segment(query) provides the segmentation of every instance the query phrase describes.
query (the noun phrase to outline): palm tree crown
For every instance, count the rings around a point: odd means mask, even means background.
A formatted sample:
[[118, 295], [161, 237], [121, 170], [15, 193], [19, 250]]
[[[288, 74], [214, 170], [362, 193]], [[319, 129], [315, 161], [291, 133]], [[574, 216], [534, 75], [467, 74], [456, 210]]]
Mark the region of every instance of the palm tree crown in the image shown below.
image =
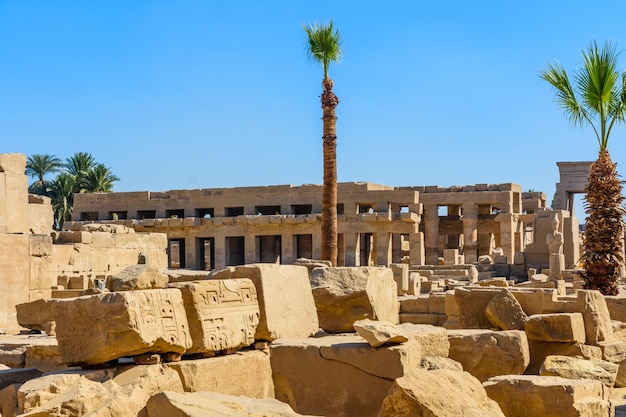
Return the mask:
[[36, 179], [29, 187], [29, 192], [44, 195], [46, 194], [46, 186], [45, 175], [57, 172], [63, 167], [63, 165], [60, 159], [53, 155], [43, 154], [34, 154], [27, 157], [27, 160], [25, 173], [29, 176]]
[[611, 131], [616, 122], [624, 121], [626, 100], [626, 74], [621, 74], [617, 69], [617, 61], [619, 54], [611, 43], [605, 43], [601, 49], [594, 40], [587, 51], [583, 51], [583, 63], [573, 76], [574, 85], [573, 87], [564, 68], [558, 63], [551, 64], [539, 75], [545, 80], [551, 84], [556, 91], [556, 101], [563, 109], [570, 120], [574, 125], [581, 126], [588, 123], [592, 128], [598, 141], [601, 151], [606, 149]]
[[331, 62], [338, 62], [342, 59], [343, 52], [341, 48], [342, 43], [341, 38], [340, 31], [334, 28], [332, 20], [327, 24], [313, 24], [305, 25], [304, 29], [308, 37], [307, 51], [310, 59], [321, 64], [324, 72], [324, 79], [328, 79], [328, 69]]
[[110, 169], [103, 164], [97, 163], [93, 168], [88, 171], [83, 179], [82, 186], [85, 192], [96, 193], [107, 193], [112, 191], [113, 187], [113, 183], [121, 179], [112, 173]]

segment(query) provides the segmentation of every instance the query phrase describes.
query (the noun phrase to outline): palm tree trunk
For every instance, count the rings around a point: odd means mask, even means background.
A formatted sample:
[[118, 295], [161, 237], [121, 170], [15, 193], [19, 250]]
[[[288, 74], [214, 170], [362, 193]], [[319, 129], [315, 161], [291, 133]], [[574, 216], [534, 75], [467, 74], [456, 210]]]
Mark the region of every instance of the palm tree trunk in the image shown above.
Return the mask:
[[336, 120], [335, 109], [339, 102], [335, 94], [332, 92], [333, 82], [330, 78], [325, 78], [322, 83], [323, 87], [323, 92], [321, 98], [323, 113], [323, 185], [322, 208], [321, 233], [321, 259], [330, 261], [333, 266], [337, 265], [338, 250], [337, 245], [337, 170], [336, 143]]

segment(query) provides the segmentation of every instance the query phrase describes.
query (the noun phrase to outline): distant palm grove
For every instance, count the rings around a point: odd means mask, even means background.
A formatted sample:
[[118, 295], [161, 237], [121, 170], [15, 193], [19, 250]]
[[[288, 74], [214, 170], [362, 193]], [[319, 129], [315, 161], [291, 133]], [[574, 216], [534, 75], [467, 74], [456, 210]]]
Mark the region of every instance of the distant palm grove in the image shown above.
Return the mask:
[[[78, 193], [106, 193], [112, 191], [114, 182], [119, 181], [119, 177], [113, 174], [110, 169], [103, 164], [97, 162], [91, 154], [83, 152], [78, 152], [63, 161], [54, 155], [42, 154], [35, 154], [28, 156], [26, 166], [26, 174], [35, 180], [29, 185], [29, 193], [47, 196], [51, 198], [54, 214], [56, 228], [62, 228], [64, 221], [71, 219], [73, 208], [73, 194]], [[46, 180], [47, 175], [57, 175], [51, 180]]]

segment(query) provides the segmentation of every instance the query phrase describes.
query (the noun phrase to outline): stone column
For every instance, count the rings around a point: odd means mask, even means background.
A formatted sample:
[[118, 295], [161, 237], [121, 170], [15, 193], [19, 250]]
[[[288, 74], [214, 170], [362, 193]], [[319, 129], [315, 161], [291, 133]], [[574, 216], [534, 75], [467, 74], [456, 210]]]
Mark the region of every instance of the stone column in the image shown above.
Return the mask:
[[257, 259], [256, 236], [248, 234], [246, 234], [244, 238], [244, 259], [246, 264], [256, 263], [260, 261]]
[[401, 263], [402, 259], [402, 234], [398, 233], [394, 233], [393, 235], [392, 233], [392, 263]]
[[425, 263], [424, 235], [424, 233], [418, 231], [419, 227], [415, 224], [414, 231], [409, 234], [410, 254], [410, 259], [409, 263], [411, 266], [416, 265], [424, 265]]
[[375, 238], [376, 246], [376, 257], [377, 265], [382, 266], [389, 266], [391, 262], [391, 233], [385, 232], [376, 233], [376, 240]]
[[312, 236], [312, 243], [313, 259], [317, 260], [321, 259], [321, 234], [318, 230], [317, 233], [313, 233]]
[[296, 259], [296, 254], [294, 242], [294, 235], [291, 233], [285, 233], [281, 235], [281, 264], [292, 264]]
[[501, 213], [496, 216], [496, 221], [500, 222], [500, 246], [503, 250], [503, 254], [507, 257], [507, 263], [512, 263], [514, 258], [515, 246], [515, 228], [514, 215], [510, 213]]
[[464, 249], [465, 263], [472, 263], [477, 262], [478, 256], [478, 207], [474, 204], [468, 204], [463, 206], [462, 219], [464, 242]]
[[344, 233], [345, 251], [345, 266], [356, 266], [358, 265], [357, 261], [359, 256], [358, 251], [359, 244], [358, 237], [358, 233], [348, 232]]
[[439, 233], [439, 224], [438, 205], [430, 204], [425, 206], [424, 210], [425, 240], [425, 260], [427, 265], [438, 265]]
[[224, 235], [219, 235], [214, 237], [214, 263], [215, 269], [222, 269], [226, 267], [225, 239]]
[[195, 236], [185, 237], [185, 251], [184, 255], [185, 259], [185, 268], [191, 269], [194, 268], [199, 268], [200, 266], [197, 259], [197, 252], [196, 241]]

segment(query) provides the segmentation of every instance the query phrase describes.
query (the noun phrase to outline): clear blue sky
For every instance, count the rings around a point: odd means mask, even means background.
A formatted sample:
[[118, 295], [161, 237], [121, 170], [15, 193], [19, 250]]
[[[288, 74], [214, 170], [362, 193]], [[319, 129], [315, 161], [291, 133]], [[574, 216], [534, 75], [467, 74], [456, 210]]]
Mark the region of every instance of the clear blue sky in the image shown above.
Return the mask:
[[[0, 0], [0, 152], [51, 153], [63, 159], [78, 151], [89, 152], [121, 178], [115, 191], [154, 190], [316, 183], [322, 183], [321, 109], [319, 103], [322, 71], [306, 58], [303, 23], [334, 21], [344, 37], [345, 60], [329, 69], [338, 97], [338, 181], [366, 181], [391, 185], [457, 185], [510, 182], [546, 193], [550, 205], [558, 178], [557, 161], [594, 160], [599, 147], [590, 129], [573, 129], [553, 100], [554, 94], [538, 74], [548, 63], [558, 59], [570, 73], [581, 60], [581, 51], [593, 40], [614, 42], [620, 50], [626, 48], [626, 3], [608, 0], [597, 6], [587, 1], [450, 1], [446, 2], [382, 1], [127, 1]], [[626, 126], [614, 131], [609, 147], [620, 172], [626, 173]], [[621, 69], [626, 69], [626, 52], [622, 57]]]

